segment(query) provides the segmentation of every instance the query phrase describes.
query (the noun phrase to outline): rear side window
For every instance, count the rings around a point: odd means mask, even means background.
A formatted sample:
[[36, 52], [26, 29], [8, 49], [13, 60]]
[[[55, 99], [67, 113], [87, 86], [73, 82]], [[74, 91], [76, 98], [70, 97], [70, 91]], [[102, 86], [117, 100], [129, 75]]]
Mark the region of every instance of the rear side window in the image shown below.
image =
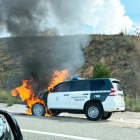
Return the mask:
[[72, 91], [86, 91], [90, 90], [90, 82], [88, 81], [74, 81], [72, 84]]
[[120, 85], [117, 83], [113, 83], [114, 86], [117, 91], [122, 91]]
[[69, 82], [65, 82], [67, 83], [62, 83], [57, 85], [53, 88], [53, 92], [67, 92], [71, 91], [71, 83]]
[[92, 80], [94, 81], [90, 81], [90, 90], [92, 91], [96, 91], [102, 89], [105, 84], [104, 80]]

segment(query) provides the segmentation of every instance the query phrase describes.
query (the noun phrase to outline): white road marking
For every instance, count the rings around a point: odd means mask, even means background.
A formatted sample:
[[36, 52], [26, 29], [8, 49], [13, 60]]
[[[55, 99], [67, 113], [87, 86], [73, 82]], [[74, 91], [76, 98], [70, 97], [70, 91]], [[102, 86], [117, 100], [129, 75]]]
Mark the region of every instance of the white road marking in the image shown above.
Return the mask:
[[30, 130], [25, 129], [21, 129], [22, 132], [34, 133], [39, 134], [49, 135], [54, 136], [62, 137], [74, 139], [85, 140], [98, 140], [96, 139], [89, 138], [74, 136], [69, 135], [59, 134], [53, 133], [40, 131]]

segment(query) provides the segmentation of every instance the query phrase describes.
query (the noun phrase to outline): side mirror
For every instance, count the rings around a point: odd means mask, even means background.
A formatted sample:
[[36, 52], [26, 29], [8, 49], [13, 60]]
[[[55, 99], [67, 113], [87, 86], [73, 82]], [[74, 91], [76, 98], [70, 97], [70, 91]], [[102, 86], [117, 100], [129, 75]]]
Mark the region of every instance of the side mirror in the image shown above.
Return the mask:
[[0, 139], [4, 139], [7, 140], [5, 139], [14, 140], [23, 140], [23, 138], [18, 124], [16, 120], [13, 115], [4, 111], [0, 110]]
[[51, 88], [50, 90], [51, 94], [53, 92], [53, 88]]

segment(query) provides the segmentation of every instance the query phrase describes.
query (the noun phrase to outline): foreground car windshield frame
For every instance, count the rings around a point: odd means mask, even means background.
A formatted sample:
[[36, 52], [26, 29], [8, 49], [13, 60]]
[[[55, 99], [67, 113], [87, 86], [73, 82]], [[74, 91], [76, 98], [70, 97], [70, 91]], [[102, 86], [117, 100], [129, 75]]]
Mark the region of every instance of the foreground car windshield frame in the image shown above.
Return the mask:
[[14, 140], [23, 140], [23, 137], [21, 131], [17, 122], [13, 115], [5, 111], [1, 110], [0, 109], [0, 114], [4, 115], [4, 116], [6, 119], [12, 131], [14, 138]]

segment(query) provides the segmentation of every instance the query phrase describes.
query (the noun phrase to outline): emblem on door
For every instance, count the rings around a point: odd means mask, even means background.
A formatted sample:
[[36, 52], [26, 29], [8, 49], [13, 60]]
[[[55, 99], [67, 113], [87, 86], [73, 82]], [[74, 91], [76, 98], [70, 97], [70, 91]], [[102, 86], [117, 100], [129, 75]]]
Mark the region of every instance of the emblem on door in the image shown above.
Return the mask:
[[56, 98], [57, 102], [58, 100], [58, 95]]

